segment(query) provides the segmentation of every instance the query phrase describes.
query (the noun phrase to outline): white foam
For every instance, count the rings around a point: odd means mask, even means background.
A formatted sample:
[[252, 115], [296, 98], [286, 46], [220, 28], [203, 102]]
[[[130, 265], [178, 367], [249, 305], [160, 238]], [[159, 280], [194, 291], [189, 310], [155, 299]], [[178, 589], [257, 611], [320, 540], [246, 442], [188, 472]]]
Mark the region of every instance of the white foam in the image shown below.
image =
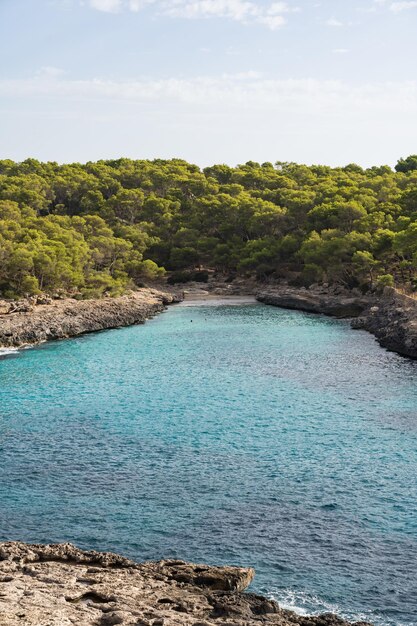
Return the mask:
[[4, 356], [8, 356], [15, 353], [19, 351], [19, 348], [15, 347], [10, 347], [12, 348], [0, 348], [0, 357]]
[[291, 589], [279, 589], [270, 596], [279, 604], [281, 608], [292, 611], [302, 616], [315, 616], [325, 613], [331, 613], [349, 621], [369, 621], [382, 626], [386, 623], [375, 615], [371, 615], [363, 613], [351, 613], [344, 611], [337, 605], [326, 601], [314, 595], [299, 591], [295, 591]]

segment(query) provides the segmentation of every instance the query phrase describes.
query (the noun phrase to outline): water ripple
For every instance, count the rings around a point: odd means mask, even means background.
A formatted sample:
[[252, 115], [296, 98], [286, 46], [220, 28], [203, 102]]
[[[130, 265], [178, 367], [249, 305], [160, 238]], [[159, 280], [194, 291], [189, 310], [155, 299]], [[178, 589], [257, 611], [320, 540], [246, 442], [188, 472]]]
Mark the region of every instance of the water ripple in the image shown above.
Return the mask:
[[367, 619], [381, 626], [415, 626], [417, 554], [417, 364], [381, 349], [370, 335], [352, 331], [347, 322], [257, 305], [211, 306], [177, 307], [144, 325], [48, 344], [0, 359], [0, 538], [33, 541], [72, 541], [86, 548], [112, 549], [138, 559], [176, 557], [212, 563], [233, 563], [256, 566], [257, 575], [254, 588], [301, 612], [335, 611], [350, 619]]

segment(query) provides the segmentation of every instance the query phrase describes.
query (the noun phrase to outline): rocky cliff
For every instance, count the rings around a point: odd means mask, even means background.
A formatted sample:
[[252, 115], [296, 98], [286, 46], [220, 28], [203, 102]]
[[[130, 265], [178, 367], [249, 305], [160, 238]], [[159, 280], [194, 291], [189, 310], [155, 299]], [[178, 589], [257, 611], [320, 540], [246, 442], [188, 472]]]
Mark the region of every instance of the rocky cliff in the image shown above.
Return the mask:
[[42, 300], [38, 303], [27, 302], [0, 307], [0, 347], [17, 347], [25, 345], [35, 344], [48, 340], [67, 338], [96, 331], [142, 323], [147, 319], [162, 311], [167, 304], [180, 301], [175, 295], [150, 289], [143, 289], [121, 297], [80, 301], [72, 299], [58, 300]]
[[0, 544], [0, 626], [112, 626], [118, 624], [128, 626], [253, 626], [264, 624], [283, 626], [348, 626], [347, 622], [331, 614], [315, 617], [300, 616], [281, 608], [272, 600], [250, 593], [242, 593], [255, 576], [252, 568], [216, 567], [190, 564], [176, 560], [138, 564], [115, 554], [82, 551], [69, 544], [42, 546], [11, 542]]
[[417, 299], [401, 293], [390, 287], [386, 287], [382, 296], [363, 312], [360, 317], [352, 321], [352, 327], [358, 329], [364, 329], [372, 333], [383, 347], [407, 357], [417, 358]]

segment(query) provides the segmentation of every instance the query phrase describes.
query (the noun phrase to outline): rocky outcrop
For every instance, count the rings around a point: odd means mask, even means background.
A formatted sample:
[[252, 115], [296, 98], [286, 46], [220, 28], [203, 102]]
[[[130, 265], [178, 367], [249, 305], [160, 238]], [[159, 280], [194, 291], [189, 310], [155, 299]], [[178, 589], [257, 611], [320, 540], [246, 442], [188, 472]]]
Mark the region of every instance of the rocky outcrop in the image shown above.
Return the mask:
[[383, 294], [364, 296], [357, 292], [349, 292], [342, 289], [331, 291], [324, 289], [300, 289], [283, 286], [260, 292], [256, 297], [260, 302], [279, 307], [323, 314], [340, 318], [353, 318], [351, 324], [353, 329], [363, 329], [372, 333], [381, 345], [387, 349], [408, 357], [417, 358], [417, 299], [406, 295], [391, 287], [385, 287]]
[[284, 286], [258, 293], [256, 297], [258, 301], [266, 304], [284, 308], [299, 310], [315, 313], [319, 313], [340, 318], [358, 317], [366, 308], [370, 306], [371, 299], [358, 293], [356, 294], [342, 290], [334, 292], [326, 290], [316, 290], [300, 289]]
[[417, 359], [417, 299], [401, 293], [390, 287], [386, 287], [380, 298], [375, 302], [357, 319], [352, 322], [352, 327], [358, 329], [364, 329], [372, 333], [383, 347], [407, 357]]
[[0, 544], [0, 625], [5, 626], [110, 626], [118, 624], [129, 626], [247, 626], [265, 624], [284, 626], [348, 626], [344, 620], [329, 614], [317, 617], [300, 616], [281, 608], [272, 600], [250, 593], [242, 593], [255, 576], [252, 568], [218, 567], [191, 564], [175, 560], [139, 564], [115, 554], [80, 550], [69, 544], [42, 546], [11, 542]]
[[141, 323], [163, 310], [168, 303], [177, 302], [181, 299], [173, 294], [148, 289], [143, 289], [121, 297], [79, 301], [74, 299], [54, 300], [49, 300], [42, 304], [34, 303], [21, 303], [0, 314], [0, 347], [16, 347], [40, 343], [49, 340], [66, 338], [101, 330], [126, 326]]

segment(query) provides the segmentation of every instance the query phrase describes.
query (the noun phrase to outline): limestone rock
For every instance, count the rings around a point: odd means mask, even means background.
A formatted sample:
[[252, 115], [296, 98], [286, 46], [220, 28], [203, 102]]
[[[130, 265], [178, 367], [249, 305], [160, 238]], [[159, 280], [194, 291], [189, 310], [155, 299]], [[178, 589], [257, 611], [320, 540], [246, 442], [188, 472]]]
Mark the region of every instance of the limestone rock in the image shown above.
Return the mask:
[[383, 294], [374, 305], [369, 307], [359, 318], [352, 323], [354, 329], [364, 329], [375, 335], [381, 345], [387, 349], [408, 357], [417, 359], [417, 299], [401, 293], [391, 287], [386, 287]]
[[53, 301], [48, 298], [42, 298], [39, 302], [32, 299], [27, 301], [17, 302], [9, 309], [8, 314], [0, 316], [0, 347], [16, 347], [39, 343], [49, 340], [71, 337], [91, 332], [141, 323], [163, 310], [167, 304], [177, 302], [181, 299], [174, 294], [162, 292], [152, 289], [143, 289], [121, 297], [79, 301], [72, 299]]
[[29, 545], [17, 542], [0, 543], [0, 626], [112, 626], [120, 624], [127, 626], [254, 626], [264, 624], [283, 626], [349, 626], [346, 622], [333, 615], [314, 617], [299, 616], [292, 612], [280, 609], [274, 601], [243, 591], [253, 579], [254, 571], [250, 568], [226, 567], [213, 567], [170, 560], [138, 564], [131, 560], [115, 554], [80, 550], [70, 544], [46, 545]]
[[281, 286], [258, 294], [256, 299], [266, 304], [280, 307], [330, 315], [340, 318], [353, 318], [351, 324], [354, 329], [363, 329], [371, 332], [382, 346], [401, 355], [417, 359], [417, 299], [402, 293], [391, 287], [386, 287], [382, 295], [373, 294], [365, 297], [359, 293], [343, 291], [333, 292], [322, 287], [314, 289], [298, 289], [285, 286]]
[[262, 292], [257, 295], [257, 300], [266, 304], [284, 308], [293, 309], [316, 313], [320, 313], [340, 318], [358, 317], [370, 304], [371, 300], [367, 297], [342, 290], [338, 293], [323, 289], [308, 290], [306, 289], [298, 289], [284, 286], [267, 291]]

